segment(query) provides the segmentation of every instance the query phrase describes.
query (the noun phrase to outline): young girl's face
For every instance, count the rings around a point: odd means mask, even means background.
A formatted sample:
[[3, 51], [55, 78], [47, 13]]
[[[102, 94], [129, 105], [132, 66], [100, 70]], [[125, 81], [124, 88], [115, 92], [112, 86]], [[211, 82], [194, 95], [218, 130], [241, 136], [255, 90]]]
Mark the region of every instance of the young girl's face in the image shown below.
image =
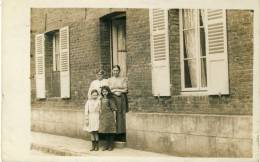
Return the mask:
[[103, 89], [102, 92], [103, 95], [106, 96], [108, 95], [108, 91], [105, 89]]
[[97, 99], [98, 98], [98, 94], [95, 92], [91, 94], [91, 98], [93, 99]]

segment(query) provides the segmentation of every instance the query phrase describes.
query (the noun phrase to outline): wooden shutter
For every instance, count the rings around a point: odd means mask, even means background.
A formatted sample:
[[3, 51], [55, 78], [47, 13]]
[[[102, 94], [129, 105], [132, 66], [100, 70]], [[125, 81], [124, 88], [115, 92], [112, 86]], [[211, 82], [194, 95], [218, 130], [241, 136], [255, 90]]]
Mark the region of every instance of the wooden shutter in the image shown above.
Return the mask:
[[226, 22], [226, 14], [225, 10], [220, 9], [214, 10], [208, 9], [206, 12], [206, 17], [207, 25], [206, 29], [207, 43], [206, 47], [207, 51], [207, 60], [208, 58], [207, 64], [208, 70], [207, 74], [208, 84], [208, 91], [210, 95], [214, 95], [229, 94], [229, 85], [228, 66], [227, 45]]
[[60, 80], [61, 94], [61, 98], [69, 98], [70, 96], [70, 71], [69, 54], [69, 28], [67, 27], [65, 27], [60, 29]]
[[35, 36], [35, 59], [36, 79], [36, 97], [40, 99], [46, 97], [45, 88], [45, 42], [44, 34], [39, 34]]
[[164, 9], [150, 9], [150, 28], [151, 48], [151, 52], [152, 74], [152, 91], [154, 96], [170, 96], [170, 78], [169, 61], [169, 57], [168, 24], [168, 10]]

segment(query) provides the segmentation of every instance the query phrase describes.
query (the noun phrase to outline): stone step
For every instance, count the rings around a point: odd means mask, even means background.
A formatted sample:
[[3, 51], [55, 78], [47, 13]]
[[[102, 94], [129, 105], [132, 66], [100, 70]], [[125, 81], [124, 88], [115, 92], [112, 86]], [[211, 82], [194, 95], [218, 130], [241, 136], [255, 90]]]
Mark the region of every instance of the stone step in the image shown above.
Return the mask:
[[125, 148], [126, 146], [126, 142], [116, 141], [114, 144], [115, 148]]

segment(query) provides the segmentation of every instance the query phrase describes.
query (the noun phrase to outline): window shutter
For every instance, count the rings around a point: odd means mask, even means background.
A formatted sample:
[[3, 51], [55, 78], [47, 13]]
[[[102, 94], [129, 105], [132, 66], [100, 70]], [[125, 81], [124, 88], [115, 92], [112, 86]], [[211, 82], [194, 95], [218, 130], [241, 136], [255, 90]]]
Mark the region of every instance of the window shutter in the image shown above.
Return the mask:
[[214, 10], [208, 9], [206, 13], [207, 21], [206, 33], [207, 37], [206, 41], [207, 43], [206, 48], [207, 46], [207, 56], [208, 60], [207, 63], [208, 71], [207, 75], [208, 79], [208, 91], [210, 95], [216, 95], [229, 94], [229, 87], [228, 66], [227, 45], [226, 22], [226, 14], [225, 10], [221, 9]]
[[70, 96], [70, 71], [69, 54], [69, 28], [67, 27], [65, 27], [60, 29], [60, 80], [61, 94], [61, 98], [69, 98]]
[[151, 48], [151, 52], [152, 74], [152, 91], [154, 96], [170, 96], [170, 80], [169, 59], [169, 55], [168, 24], [168, 10], [164, 9], [150, 9], [150, 28]]
[[45, 90], [45, 46], [45, 41], [44, 34], [37, 34], [35, 37], [35, 61], [36, 77], [36, 98], [37, 98], [41, 99], [46, 97]]

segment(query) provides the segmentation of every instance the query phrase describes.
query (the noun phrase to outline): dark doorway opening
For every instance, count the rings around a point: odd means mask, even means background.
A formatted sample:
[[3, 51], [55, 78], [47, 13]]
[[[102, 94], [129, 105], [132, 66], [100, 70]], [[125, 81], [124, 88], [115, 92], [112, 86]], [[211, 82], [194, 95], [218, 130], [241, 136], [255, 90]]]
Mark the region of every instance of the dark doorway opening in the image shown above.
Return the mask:
[[[127, 54], [126, 45], [126, 13], [124, 12], [114, 12], [109, 14], [108, 14], [100, 18], [100, 38], [101, 64], [102, 68], [106, 70], [108, 75], [105, 77], [111, 77], [111, 70], [113, 65], [119, 65], [121, 68], [121, 74], [119, 75], [126, 77], [127, 73], [126, 54]], [[123, 134], [116, 134], [114, 140], [116, 141], [120, 141], [125, 142], [126, 140], [126, 135], [125, 133]], [[104, 134], [100, 134], [100, 139], [104, 141], [105, 138]]]

